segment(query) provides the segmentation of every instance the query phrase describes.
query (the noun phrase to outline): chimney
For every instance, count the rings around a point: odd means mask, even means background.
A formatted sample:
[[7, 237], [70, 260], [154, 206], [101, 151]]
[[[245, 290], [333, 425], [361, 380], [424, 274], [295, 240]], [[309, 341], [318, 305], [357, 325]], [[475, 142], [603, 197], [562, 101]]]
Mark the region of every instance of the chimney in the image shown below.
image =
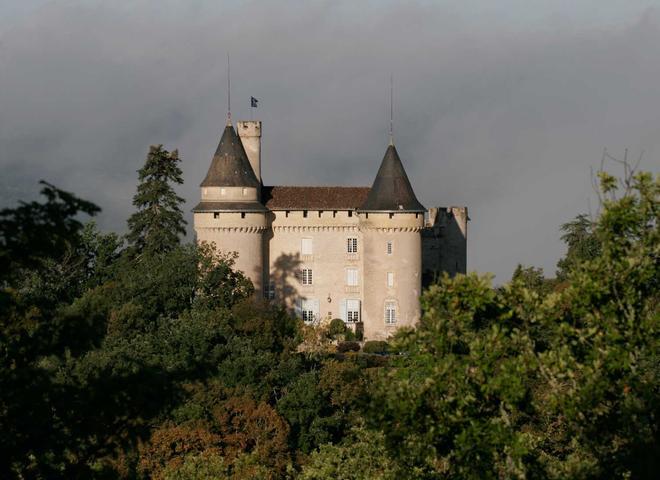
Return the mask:
[[251, 121], [237, 121], [237, 127], [238, 133], [252, 168], [259, 182], [261, 182], [261, 121], [255, 120], [256, 121], [249, 120]]

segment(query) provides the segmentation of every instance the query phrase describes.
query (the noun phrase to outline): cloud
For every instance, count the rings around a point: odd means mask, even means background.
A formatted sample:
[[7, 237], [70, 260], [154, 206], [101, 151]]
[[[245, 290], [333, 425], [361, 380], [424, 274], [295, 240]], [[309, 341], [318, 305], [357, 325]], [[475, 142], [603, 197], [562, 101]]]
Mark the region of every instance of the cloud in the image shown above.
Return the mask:
[[[292, 2], [110, 2], [50, 1], [0, 29], [0, 203], [5, 205], [34, 194], [41, 177], [102, 205], [101, 226], [121, 231], [130, 212], [137, 174], [150, 144], [157, 143], [180, 150], [186, 184], [181, 191], [191, 209], [199, 198], [198, 185], [205, 173], [225, 120], [226, 51], [231, 53], [234, 118], [248, 116], [250, 94], [261, 100], [257, 115], [264, 121], [263, 172], [267, 184], [370, 184], [386, 147], [390, 72], [395, 78], [395, 139], [418, 196], [425, 205], [468, 205], [470, 210], [469, 269], [496, 272], [499, 282], [509, 278], [517, 262], [541, 266], [551, 273], [562, 250], [558, 226], [594, 205], [588, 168], [598, 165], [603, 146], [615, 152], [628, 147], [634, 155], [645, 149], [646, 168], [657, 169], [660, 146], [660, 91], [656, 88], [660, 70], [656, 45], [660, 44], [660, 18], [657, 10], [636, 8], [595, 25], [547, 11], [547, 17], [531, 19], [531, 7], [522, 7], [499, 17], [497, 13], [421, 2], [403, 5], [397, 3], [309, 2], [304, 7]], [[522, 12], [513, 23], [513, 11]]]

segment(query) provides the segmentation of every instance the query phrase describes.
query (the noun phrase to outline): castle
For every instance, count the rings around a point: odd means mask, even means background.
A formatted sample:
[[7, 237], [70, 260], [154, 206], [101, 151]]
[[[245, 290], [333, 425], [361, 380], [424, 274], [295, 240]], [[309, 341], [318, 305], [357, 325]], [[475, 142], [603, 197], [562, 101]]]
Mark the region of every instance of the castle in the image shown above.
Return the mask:
[[201, 184], [201, 201], [193, 210], [197, 242], [213, 242], [219, 251], [238, 253], [235, 266], [251, 279], [257, 292], [274, 301], [280, 302], [305, 321], [313, 323], [340, 317], [352, 328], [361, 330], [365, 340], [386, 339], [397, 327], [414, 325], [420, 317], [419, 298], [423, 287], [443, 271], [452, 275], [466, 271], [466, 240], [468, 216], [466, 207], [426, 208], [417, 200], [393, 141], [387, 148], [372, 187], [264, 186], [261, 175], [261, 142], [262, 126], [260, 121], [238, 121], [236, 130], [228, 120], [206, 176]]

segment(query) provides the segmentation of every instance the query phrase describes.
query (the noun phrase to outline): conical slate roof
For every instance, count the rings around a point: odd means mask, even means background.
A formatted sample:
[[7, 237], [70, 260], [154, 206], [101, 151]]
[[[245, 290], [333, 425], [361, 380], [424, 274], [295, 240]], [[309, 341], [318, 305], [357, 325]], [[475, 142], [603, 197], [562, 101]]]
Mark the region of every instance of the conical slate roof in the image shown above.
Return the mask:
[[241, 141], [237, 135], [232, 125], [227, 124], [213, 158], [207, 174], [200, 187], [209, 187], [225, 186], [234, 187], [254, 187], [259, 188], [260, 184], [250, 164]]
[[366, 200], [359, 210], [367, 212], [375, 211], [404, 212], [425, 212], [425, 208], [417, 199], [395, 147], [391, 143], [387, 149], [378, 172]]

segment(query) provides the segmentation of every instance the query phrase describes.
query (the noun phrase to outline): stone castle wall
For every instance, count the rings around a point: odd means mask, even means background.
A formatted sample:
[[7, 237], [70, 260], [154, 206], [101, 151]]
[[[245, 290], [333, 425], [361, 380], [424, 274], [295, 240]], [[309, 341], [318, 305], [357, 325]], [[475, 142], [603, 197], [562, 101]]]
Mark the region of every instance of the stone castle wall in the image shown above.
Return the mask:
[[469, 219], [467, 207], [435, 207], [428, 210], [428, 216], [425, 227], [422, 231], [422, 260], [423, 284], [425, 288], [446, 271], [451, 277], [459, 273], [466, 274], [467, 266], [467, 223]]

